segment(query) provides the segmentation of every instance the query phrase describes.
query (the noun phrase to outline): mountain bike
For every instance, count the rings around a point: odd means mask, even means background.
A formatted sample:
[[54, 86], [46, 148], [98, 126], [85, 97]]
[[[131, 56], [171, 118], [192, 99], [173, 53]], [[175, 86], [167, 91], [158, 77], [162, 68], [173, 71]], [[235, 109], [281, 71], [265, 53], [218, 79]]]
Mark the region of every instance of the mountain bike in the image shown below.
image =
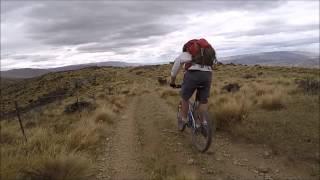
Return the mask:
[[[197, 150], [203, 153], [207, 151], [209, 148], [211, 144], [213, 132], [213, 126], [211, 118], [209, 118], [209, 116], [208, 112], [202, 112], [198, 111], [199, 103], [199, 93], [198, 89], [203, 88], [202, 86], [198, 86], [197, 89], [195, 99], [194, 101], [190, 100], [189, 103], [188, 119], [187, 123], [182, 122], [180, 115], [181, 107], [182, 106], [181, 101], [178, 106], [177, 112], [178, 130], [182, 132], [184, 131], [186, 127], [190, 128], [192, 132], [192, 141]], [[181, 88], [181, 85], [176, 85], [176, 86], [172, 88]]]

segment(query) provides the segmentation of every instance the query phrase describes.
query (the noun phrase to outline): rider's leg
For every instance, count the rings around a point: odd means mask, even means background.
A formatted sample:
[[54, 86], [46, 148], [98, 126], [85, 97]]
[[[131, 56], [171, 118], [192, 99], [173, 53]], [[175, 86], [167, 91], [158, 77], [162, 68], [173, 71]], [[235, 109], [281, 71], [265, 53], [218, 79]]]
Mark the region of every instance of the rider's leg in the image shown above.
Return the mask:
[[189, 109], [189, 105], [188, 101], [187, 101], [182, 98], [181, 101], [182, 106], [181, 109], [181, 114], [182, 120], [186, 122], [187, 121], [187, 117]]
[[203, 117], [201, 117], [201, 116], [203, 113], [208, 111], [208, 99], [210, 95], [211, 83], [212, 77], [212, 73], [210, 72], [201, 72], [201, 77], [203, 81], [202, 82], [203, 87], [199, 89], [198, 88], [199, 94], [198, 99], [200, 104], [199, 104], [198, 108], [198, 112], [200, 113], [200, 121], [203, 122]]
[[196, 88], [196, 84], [197, 82], [192, 78], [193, 74], [192, 76], [193, 73], [189, 71], [187, 71], [184, 76], [184, 78], [181, 89], [181, 106], [182, 104], [181, 111], [181, 116], [183, 121], [186, 122], [187, 122], [187, 118], [189, 109], [189, 100], [191, 97]]
[[202, 112], [207, 112], [208, 108], [208, 103], [200, 103], [198, 109], [198, 110], [200, 114], [200, 121], [202, 122], [203, 121], [203, 117], [201, 115], [204, 113]]
[[203, 104], [205, 103], [200, 103], [199, 106], [199, 112], [206, 112], [208, 109], [208, 103]]

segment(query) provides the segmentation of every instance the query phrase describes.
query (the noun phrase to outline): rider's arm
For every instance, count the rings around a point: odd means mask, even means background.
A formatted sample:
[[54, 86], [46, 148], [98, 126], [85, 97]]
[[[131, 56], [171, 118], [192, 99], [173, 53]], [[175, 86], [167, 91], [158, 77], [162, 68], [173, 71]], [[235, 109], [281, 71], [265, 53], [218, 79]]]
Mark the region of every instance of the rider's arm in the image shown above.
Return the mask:
[[175, 78], [177, 75], [182, 64], [186, 63], [191, 61], [192, 59], [191, 55], [187, 52], [184, 52], [182, 53], [175, 59], [174, 64], [171, 71], [171, 78], [175, 80]]

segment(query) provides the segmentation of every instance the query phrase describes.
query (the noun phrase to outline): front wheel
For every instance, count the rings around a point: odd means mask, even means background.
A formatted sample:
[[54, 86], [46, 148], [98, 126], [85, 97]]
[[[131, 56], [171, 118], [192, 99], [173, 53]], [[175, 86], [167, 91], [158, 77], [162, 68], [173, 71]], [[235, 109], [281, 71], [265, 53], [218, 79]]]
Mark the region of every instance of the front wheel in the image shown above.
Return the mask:
[[[197, 149], [198, 151], [202, 152], [202, 153], [207, 151], [209, 148], [211, 144], [213, 131], [212, 121], [207, 112], [204, 112], [200, 114], [194, 116], [197, 123], [201, 124], [197, 126], [198, 127], [193, 128], [192, 139], [193, 143]], [[200, 123], [200, 117], [204, 118], [203, 119], [202, 123]]]

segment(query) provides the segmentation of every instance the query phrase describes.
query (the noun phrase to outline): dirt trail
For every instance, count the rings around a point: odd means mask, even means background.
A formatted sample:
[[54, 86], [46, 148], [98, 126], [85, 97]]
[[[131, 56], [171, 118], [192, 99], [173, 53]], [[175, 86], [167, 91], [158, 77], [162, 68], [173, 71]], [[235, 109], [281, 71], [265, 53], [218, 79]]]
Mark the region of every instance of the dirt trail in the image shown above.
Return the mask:
[[105, 144], [106, 147], [104, 153], [105, 158], [102, 158], [102, 164], [103, 164], [99, 178], [102, 179], [142, 179], [144, 177], [140, 161], [140, 152], [139, 145], [138, 141], [136, 124], [133, 114], [135, 110], [135, 106], [137, 103], [138, 98], [133, 98], [130, 103], [125, 112], [119, 117], [118, 121], [117, 126], [114, 131], [114, 135], [106, 139], [107, 142]]
[[191, 135], [188, 131], [181, 133], [176, 130], [175, 117], [175, 109], [170, 106], [155, 93], [151, 93], [140, 96], [134, 97], [118, 123], [113, 136], [106, 140], [105, 147], [105, 156], [101, 163], [104, 164], [101, 170], [100, 179], [166, 179], [174, 178], [201, 179], [285, 179], [317, 179], [317, 177], [312, 175], [312, 168], [300, 162], [293, 162], [284, 157], [272, 155], [271, 151], [265, 146], [245, 143], [238, 140], [232, 140], [228, 134], [222, 133], [215, 134], [214, 143], [206, 154], [201, 154], [196, 151], [191, 144]]

